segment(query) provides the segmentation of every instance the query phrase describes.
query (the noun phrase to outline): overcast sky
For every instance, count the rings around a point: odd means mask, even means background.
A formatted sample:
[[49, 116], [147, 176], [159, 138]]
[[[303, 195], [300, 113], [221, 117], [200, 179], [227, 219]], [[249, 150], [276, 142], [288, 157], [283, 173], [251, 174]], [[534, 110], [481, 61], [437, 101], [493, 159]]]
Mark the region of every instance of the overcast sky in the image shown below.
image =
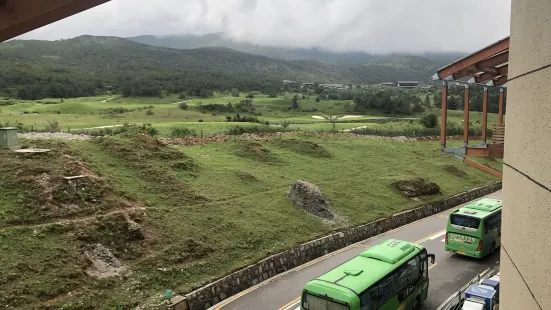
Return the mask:
[[509, 34], [510, 0], [460, 0], [456, 1], [436, 0], [154, 0], [114, 0], [110, 2], [26, 34], [19, 38], [49, 40], [74, 37], [85, 34], [127, 37], [140, 35], [201, 34], [220, 32], [235, 40], [261, 44], [295, 47], [305, 47], [318, 46], [333, 50], [357, 50], [380, 53], [395, 52], [452, 51], [474, 51], [502, 38]]

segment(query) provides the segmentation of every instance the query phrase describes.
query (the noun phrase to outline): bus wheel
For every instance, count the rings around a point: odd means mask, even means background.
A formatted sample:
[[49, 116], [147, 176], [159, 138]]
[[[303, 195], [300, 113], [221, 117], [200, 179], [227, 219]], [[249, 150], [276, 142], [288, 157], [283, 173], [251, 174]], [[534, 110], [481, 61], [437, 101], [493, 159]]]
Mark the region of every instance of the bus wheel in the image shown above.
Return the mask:
[[495, 242], [493, 242], [491, 246], [490, 255], [491, 255], [495, 252], [496, 246]]
[[413, 310], [419, 310], [421, 309], [421, 305], [420, 298], [421, 297], [417, 296], [413, 305]]

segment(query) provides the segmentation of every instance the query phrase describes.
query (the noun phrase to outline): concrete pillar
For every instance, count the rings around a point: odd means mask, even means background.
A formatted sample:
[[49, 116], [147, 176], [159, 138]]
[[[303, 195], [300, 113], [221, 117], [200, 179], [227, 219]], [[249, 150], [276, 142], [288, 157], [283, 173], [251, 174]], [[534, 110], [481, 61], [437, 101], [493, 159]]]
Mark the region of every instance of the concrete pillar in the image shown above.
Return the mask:
[[551, 145], [551, 68], [541, 68], [551, 63], [551, 0], [512, 0], [511, 21], [511, 40], [507, 89], [508, 93], [503, 185], [504, 199], [502, 229], [500, 310], [512, 310], [551, 309], [551, 229]]

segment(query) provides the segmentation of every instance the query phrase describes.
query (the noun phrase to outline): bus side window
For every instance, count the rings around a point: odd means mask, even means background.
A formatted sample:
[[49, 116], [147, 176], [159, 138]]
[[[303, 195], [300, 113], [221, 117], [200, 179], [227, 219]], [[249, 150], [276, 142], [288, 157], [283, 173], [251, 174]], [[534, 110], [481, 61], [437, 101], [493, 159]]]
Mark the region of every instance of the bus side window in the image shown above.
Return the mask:
[[485, 220], [484, 226], [485, 228], [485, 232], [486, 234], [490, 232], [491, 230], [495, 229], [501, 225], [501, 212], [498, 213], [493, 215]]
[[408, 279], [407, 277], [409, 283], [413, 282], [418, 279], [418, 278], [420, 274], [419, 262], [419, 258], [420, 257], [416, 256], [410, 260], [407, 264], [407, 268], [408, 272], [407, 271]]
[[378, 289], [378, 285], [375, 285], [375, 286], [366, 291], [358, 297], [360, 297], [360, 303], [361, 307], [360, 310], [375, 310], [377, 309]]
[[395, 275], [391, 274], [386, 276], [386, 277], [379, 281], [378, 287], [379, 287], [378, 301], [378, 305], [381, 306], [385, 304], [390, 298], [396, 294], [396, 292], [394, 289], [394, 285]]

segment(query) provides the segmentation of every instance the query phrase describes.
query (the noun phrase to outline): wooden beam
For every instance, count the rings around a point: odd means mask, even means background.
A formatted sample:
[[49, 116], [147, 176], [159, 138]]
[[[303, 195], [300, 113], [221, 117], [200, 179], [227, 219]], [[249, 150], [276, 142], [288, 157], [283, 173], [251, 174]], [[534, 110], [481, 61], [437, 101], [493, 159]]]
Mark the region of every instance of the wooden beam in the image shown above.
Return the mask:
[[454, 79], [458, 79], [467, 76], [472, 76], [472, 75], [483, 71], [484, 68], [495, 67], [503, 64], [508, 62], [509, 54], [508, 50], [505, 52], [501, 53], [481, 61], [460, 71], [453, 75]]
[[499, 68], [489, 68], [491, 69], [495, 69], [490, 71], [492, 72], [486, 72], [475, 77], [475, 83], [483, 83], [492, 80], [496, 79], [498, 77], [503, 77], [508, 75], [508, 65], [505, 65]]
[[502, 125], [503, 123], [503, 113], [504, 95], [504, 88], [502, 87], [500, 88], [499, 101], [499, 106], [498, 121], [498, 125]]
[[499, 178], [503, 178], [503, 174], [500, 172], [493, 169], [489, 167], [472, 160], [467, 158], [464, 158], [464, 162], [471, 166], [472, 166], [488, 173]]
[[483, 93], [482, 120], [482, 138], [483, 144], [486, 144], [487, 138], [487, 131], [488, 103], [488, 87], [485, 86], [484, 89]]
[[10, 39], [35, 29], [86, 10], [111, 0], [6, 0], [0, 1], [0, 42]]
[[468, 144], [469, 138], [469, 111], [470, 113], [469, 105], [470, 89], [468, 84], [465, 85], [464, 98], [464, 137], [463, 139], [465, 148]]
[[447, 113], [447, 100], [448, 88], [448, 84], [445, 80], [442, 83], [441, 108], [441, 123], [440, 127], [441, 131], [441, 135], [440, 139], [442, 151], [445, 148], [446, 144], [446, 135]]
[[474, 65], [480, 62], [497, 54], [505, 51], [509, 49], [509, 45], [510, 41], [509, 36], [483, 49], [478, 51], [455, 62], [449, 65], [438, 70], [437, 75], [439, 79], [444, 79], [455, 74], [464, 69]]

